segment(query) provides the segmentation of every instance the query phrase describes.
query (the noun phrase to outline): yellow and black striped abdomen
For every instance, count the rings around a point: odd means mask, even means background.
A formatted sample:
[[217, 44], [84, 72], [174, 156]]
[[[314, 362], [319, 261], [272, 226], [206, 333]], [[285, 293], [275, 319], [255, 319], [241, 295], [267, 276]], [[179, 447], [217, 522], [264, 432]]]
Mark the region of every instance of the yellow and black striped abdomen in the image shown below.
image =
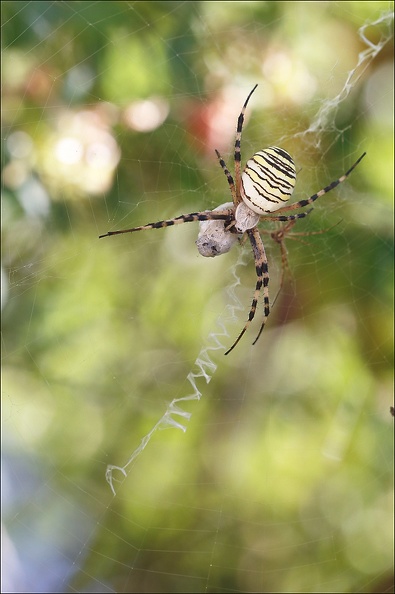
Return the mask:
[[241, 186], [240, 191], [243, 202], [255, 213], [262, 214], [275, 211], [283, 206], [288, 201], [292, 194], [294, 189], [296, 177], [296, 171], [293, 159], [285, 150], [277, 147], [270, 147], [254, 154], [252, 158], [247, 161], [245, 168], [241, 177]]

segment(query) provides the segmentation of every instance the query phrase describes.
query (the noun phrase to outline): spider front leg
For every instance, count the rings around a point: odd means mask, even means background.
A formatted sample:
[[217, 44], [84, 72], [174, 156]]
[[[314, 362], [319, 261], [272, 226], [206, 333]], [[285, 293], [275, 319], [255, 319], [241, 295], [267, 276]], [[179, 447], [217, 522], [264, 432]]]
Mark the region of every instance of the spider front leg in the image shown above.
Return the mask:
[[185, 215], [181, 215], [172, 219], [164, 220], [136, 227], [123, 230], [111, 231], [99, 236], [99, 238], [120, 234], [152, 229], [157, 229], [189, 222], [217, 220], [222, 220], [229, 223], [233, 220], [233, 209], [231, 208], [215, 211], [204, 211], [196, 213], [192, 213]]
[[258, 336], [255, 340], [253, 344], [257, 341], [270, 313], [269, 292], [268, 287], [269, 281], [268, 264], [265, 249], [257, 227], [255, 227], [246, 231], [253, 249], [257, 278], [256, 286], [249, 314], [248, 319], [243, 329], [233, 344], [225, 353], [226, 356], [234, 349], [246, 331], [249, 325], [254, 318], [258, 302], [259, 295], [262, 288], [263, 288], [264, 309], [264, 318], [262, 324], [261, 330]]
[[257, 83], [247, 97], [238, 118], [236, 133], [234, 158], [235, 178], [235, 183], [224, 160], [216, 148], [215, 151], [221, 166], [227, 178], [231, 193], [233, 202], [236, 207], [242, 200], [240, 192], [241, 172], [241, 138], [244, 121], [245, 113], [250, 98], [258, 86]]
[[244, 121], [245, 113], [250, 98], [258, 86], [257, 83], [247, 97], [243, 106], [240, 114], [238, 118], [236, 133], [235, 143], [234, 162], [235, 169], [236, 191], [236, 197], [235, 206], [242, 201], [240, 192], [241, 174], [241, 138]]

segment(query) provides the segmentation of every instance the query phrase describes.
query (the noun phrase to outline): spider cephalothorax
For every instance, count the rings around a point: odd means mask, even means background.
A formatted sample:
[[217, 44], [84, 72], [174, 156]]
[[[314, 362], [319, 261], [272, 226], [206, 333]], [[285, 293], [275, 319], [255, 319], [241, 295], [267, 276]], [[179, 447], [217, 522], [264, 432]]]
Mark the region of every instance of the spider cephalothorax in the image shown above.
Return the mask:
[[[349, 170], [336, 180], [306, 199], [287, 205], [295, 187], [296, 173], [294, 161], [287, 151], [278, 147], [271, 147], [258, 151], [248, 160], [241, 174], [241, 137], [245, 111], [251, 96], [257, 86], [256, 84], [246, 99], [238, 119], [235, 144], [234, 161], [234, 180], [220, 154], [216, 151], [219, 162], [227, 178], [233, 202], [225, 203], [214, 209], [180, 216], [175, 218], [119, 231], [111, 231], [99, 237], [165, 227], [188, 222], [200, 221], [200, 229], [196, 243], [200, 254], [206, 257], [213, 257], [226, 253], [245, 233], [249, 238], [254, 256], [257, 279], [255, 290], [247, 322], [234, 343], [225, 353], [232, 351], [246, 331], [256, 312], [259, 294], [263, 290], [264, 314], [259, 332], [253, 344], [258, 340], [265, 325], [270, 312], [270, 307], [268, 286], [269, 282], [268, 264], [265, 250], [257, 225], [264, 220], [289, 222], [307, 216], [312, 209], [300, 213], [284, 215], [280, 213], [306, 207], [344, 181], [367, 153], [362, 154]], [[288, 229], [286, 224], [283, 234], [279, 234], [276, 240], [281, 246], [283, 261], [285, 256], [282, 240]]]

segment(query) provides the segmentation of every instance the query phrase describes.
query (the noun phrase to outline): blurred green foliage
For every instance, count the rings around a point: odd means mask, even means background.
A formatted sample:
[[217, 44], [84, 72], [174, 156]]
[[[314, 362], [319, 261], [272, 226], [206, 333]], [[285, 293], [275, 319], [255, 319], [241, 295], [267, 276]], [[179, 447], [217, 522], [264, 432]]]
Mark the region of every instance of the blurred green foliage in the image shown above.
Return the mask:
[[[3, 175], [2, 198], [4, 459], [6, 466], [5, 526], [21, 562], [13, 573], [9, 549], [5, 558], [11, 591], [122, 591], [126, 592], [275, 591], [391, 591], [392, 533], [392, 420], [389, 414], [393, 379], [393, 81], [392, 23], [386, 2], [298, 3], [256, 2], [3, 2]], [[186, 431], [157, 431], [113, 499], [104, 478], [107, 463], [123, 464], [164, 413], [169, 402], [194, 392], [186, 379], [202, 346], [208, 343], [222, 313], [229, 336], [221, 340], [228, 347], [243, 325], [256, 279], [248, 249], [244, 266], [235, 267], [237, 249], [218, 259], [199, 258], [195, 248], [197, 225], [97, 240], [101, 233], [217, 206], [231, 197], [212, 148], [220, 148], [232, 170], [232, 145], [236, 119], [246, 95], [256, 82], [260, 84], [250, 103], [242, 143], [243, 158], [268, 144], [283, 143], [295, 156], [299, 171], [296, 196], [311, 194], [343, 173], [364, 150], [369, 154], [345, 184], [319, 202], [308, 220], [298, 222], [295, 231], [307, 232], [330, 228], [325, 234], [287, 241], [290, 273], [259, 343], [251, 349], [255, 327], [226, 359], [222, 350], [210, 354], [217, 367], [209, 384], [199, 380], [202, 399], [178, 404], [193, 414]], [[273, 299], [282, 269], [279, 248], [266, 236]], [[238, 319], [231, 321], [226, 312], [235, 270], [240, 279]], [[377, 22], [362, 31], [379, 52], [357, 68], [358, 58], [368, 49], [360, 34], [366, 22]], [[344, 95], [348, 71], [355, 73]], [[15, 574], [25, 578], [17, 590]]]

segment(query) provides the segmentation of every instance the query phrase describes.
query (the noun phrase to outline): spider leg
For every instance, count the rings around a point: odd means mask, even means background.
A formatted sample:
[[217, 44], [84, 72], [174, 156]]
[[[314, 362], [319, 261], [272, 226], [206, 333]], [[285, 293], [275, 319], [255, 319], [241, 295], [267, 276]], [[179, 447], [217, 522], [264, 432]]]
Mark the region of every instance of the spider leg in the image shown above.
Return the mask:
[[[293, 219], [285, 225], [276, 231], [270, 233], [271, 238], [280, 245], [281, 261], [281, 275], [279, 287], [275, 298], [272, 305], [275, 303], [282, 289], [284, 282], [286, 272], [290, 278], [291, 276], [288, 260], [288, 252], [285, 245], [285, 239], [287, 235], [296, 223], [296, 219]], [[257, 340], [259, 336], [263, 329], [262, 327], [256, 340]]]
[[[246, 231], [253, 249], [257, 278], [256, 286], [247, 322], [236, 340], [230, 348], [225, 353], [225, 355], [229, 354], [236, 346], [246, 331], [249, 325], [254, 318], [260, 292], [263, 286], [264, 310], [264, 319], [261, 330], [262, 331], [270, 312], [269, 295], [268, 287], [269, 281], [268, 264], [264, 246], [257, 227], [255, 227]], [[256, 339], [253, 344], [255, 345]]]
[[341, 220], [331, 226], [317, 231], [297, 232], [290, 232], [297, 220], [292, 220], [280, 229], [270, 233], [271, 238], [280, 245], [280, 248], [282, 260], [282, 271], [280, 285], [276, 298], [272, 304], [273, 306], [282, 288], [286, 271], [291, 278], [291, 275], [288, 260], [288, 252], [285, 246], [285, 239], [287, 238], [296, 241], [305, 245], [309, 245], [308, 242], [302, 240], [300, 237], [305, 237], [313, 235], [320, 235], [325, 233], [337, 226], [341, 221]]
[[289, 224], [284, 226], [283, 228], [277, 231], [270, 233], [271, 237], [278, 243], [280, 244], [279, 237], [284, 241], [286, 236], [290, 239], [297, 241], [305, 245], [309, 245], [308, 242], [301, 240], [300, 237], [314, 235], [320, 235], [325, 233], [332, 229], [338, 225], [343, 221], [339, 220], [338, 222], [331, 226], [317, 231], [295, 232], [289, 232]]
[[[290, 231], [296, 223], [296, 219], [291, 219], [288, 223], [275, 231], [261, 230], [264, 233], [270, 236], [280, 246], [281, 260], [281, 274], [279, 287], [271, 306], [272, 308], [277, 300], [281, 292], [283, 286], [286, 273], [292, 279], [288, 259], [288, 251], [285, 245], [286, 236], [291, 237], [294, 235], [303, 235], [306, 233], [290, 233]], [[264, 328], [266, 322], [266, 318], [264, 318], [261, 327], [253, 345], [257, 342]], [[321, 233], [321, 231], [316, 232], [312, 232], [312, 234]]]
[[[260, 221], [281, 221], [279, 222], [295, 221], [298, 219], [304, 218], [310, 214], [314, 208], [310, 208], [310, 209], [304, 212], [295, 214], [296, 215], [288, 215], [262, 216], [260, 217]], [[278, 212], [280, 211], [276, 211], [274, 212]], [[284, 209], [279, 209], [282, 210]]]
[[99, 236], [99, 238], [118, 234], [129, 233], [137, 231], [161, 228], [189, 222], [213, 220], [223, 220], [230, 223], [233, 220], [232, 209], [226, 209], [222, 211], [206, 211], [184, 215], [181, 215], [172, 219], [165, 220], [145, 225], [123, 230], [111, 231]]
[[[285, 244], [285, 239], [287, 238], [308, 245], [308, 243], [299, 238], [312, 235], [319, 235], [323, 234], [337, 226], [342, 221], [339, 221], [330, 227], [316, 231], [306, 232], [292, 232], [291, 230], [296, 223], [296, 218], [274, 231], [262, 230], [260, 231], [270, 236], [280, 246], [281, 260], [281, 274], [279, 286], [275, 297], [272, 303], [271, 307], [273, 307], [277, 300], [283, 286], [286, 272], [292, 281], [292, 277], [288, 260], [288, 251]], [[257, 341], [263, 329], [263, 325], [260, 330], [257, 338], [254, 343]]]
[[236, 205], [236, 192], [233, 178], [228, 169], [224, 160], [217, 149], [215, 149], [216, 154], [218, 158], [220, 165], [222, 168], [227, 178], [228, 183], [229, 185], [232, 196], [233, 203]]
[[314, 202], [318, 198], [322, 196], [330, 191], [346, 180], [346, 179], [355, 168], [360, 162], [366, 154], [366, 152], [364, 152], [345, 174], [325, 187], [309, 198], [295, 203], [290, 205], [279, 208], [276, 212], [280, 212], [304, 207]]
[[241, 174], [241, 137], [244, 120], [245, 111], [251, 96], [257, 87], [257, 83], [249, 94], [243, 106], [240, 114], [238, 118], [236, 133], [234, 158], [235, 164], [236, 195], [235, 207], [236, 205], [241, 202], [240, 190]]

